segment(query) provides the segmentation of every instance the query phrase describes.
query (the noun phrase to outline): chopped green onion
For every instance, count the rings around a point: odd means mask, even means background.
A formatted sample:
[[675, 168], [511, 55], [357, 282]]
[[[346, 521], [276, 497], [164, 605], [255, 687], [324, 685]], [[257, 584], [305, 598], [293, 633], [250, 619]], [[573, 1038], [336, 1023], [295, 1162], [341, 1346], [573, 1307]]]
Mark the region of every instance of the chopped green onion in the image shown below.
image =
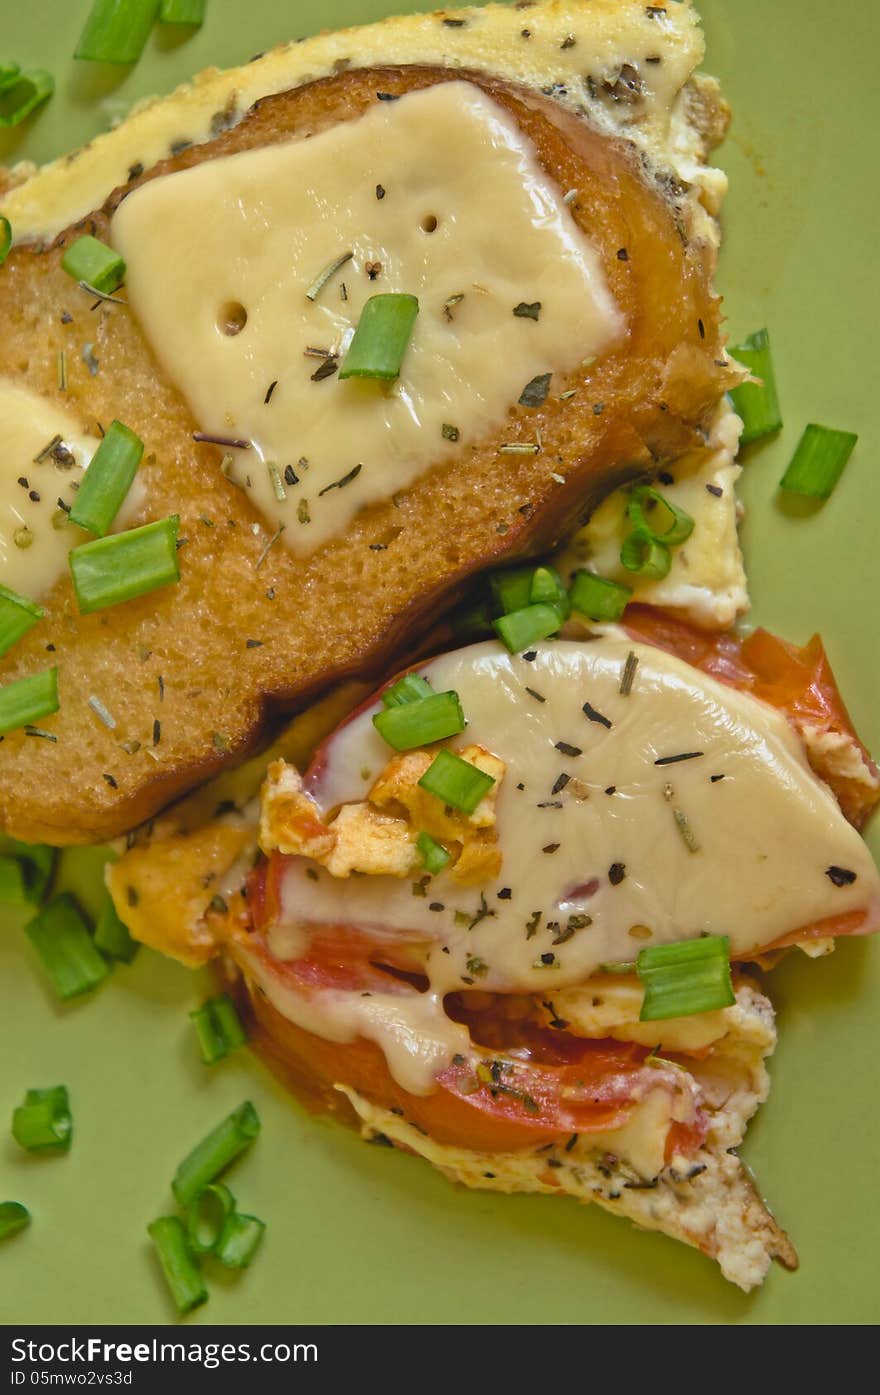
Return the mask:
[[12, 1201], [0, 1203], [0, 1241], [7, 1239], [30, 1224], [31, 1217], [27, 1209], [20, 1203]]
[[38, 606], [26, 598], [0, 584], [0, 657], [4, 654], [24, 636], [46, 613]]
[[157, 16], [160, 0], [94, 0], [74, 54], [75, 59], [114, 64], [130, 64], [138, 61]]
[[9, 683], [0, 688], [0, 733], [4, 733], [33, 723], [56, 712], [59, 706], [57, 690], [57, 666]]
[[4, 216], [0, 216], [0, 267], [5, 262], [12, 244], [12, 229], [9, 220]]
[[89, 287], [102, 294], [110, 294], [123, 283], [126, 272], [126, 263], [115, 251], [91, 235], [83, 235], [74, 241], [66, 250], [62, 258], [62, 268], [77, 282], [84, 282]]
[[535, 569], [531, 581], [529, 600], [530, 604], [549, 603], [561, 608], [563, 618], [567, 618], [570, 613], [571, 606], [567, 590], [558, 572], [552, 567], [542, 566]]
[[392, 380], [398, 377], [419, 308], [418, 298], [409, 294], [392, 293], [373, 296], [366, 301], [353, 337], [339, 371], [339, 378], [362, 377]]
[[89, 465], [69, 516], [72, 523], [102, 538], [109, 530], [131, 487], [144, 450], [143, 443], [137, 435], [118, 420], [113, 420], [108, 428]]
[[234, 1005], [228, 994], [223, 993], [210, 998], [198, 1009], [189, 1014], [197, 1033], [203, 1062], [208, 1065], [216, 1063], [247, 1040], [247, 1035]]
[[427, 871], [432, 875], [438, 874], [450, 862], [450, 853], [430, 835], [423, 831], [418, 834], [416, 845]]
[[777, 432], [783, 425], [778, 399], [774, 367], [772, 361], [769, 335], [766, 329], [761, 329], [748, 337], [743, 344], [730, 350], [731, 355], [756, 377], [762, 380], [761, 384], [745, 383], [731, 390], [729, 395], [734, 409], [743, 421], [743, 432], [739, 444], [746, 445]]
[[637, 970], [645, 990], [640, 1020], [647, 1021], [692, 1015], [729, 1006], [735, 1002], [730, 970], [728, 936], [708, 936], [677, 943], [649, 947], [638, 953]]
[[0, 855], [0, 905], [24, 905], [27, 900], [23, 867], [17, 859], [4, 855]]
[[526, 608], [532, 600], [531, 591], [535, 570], [534, 566], [497, 572], [489, 577], [491, 591], [497, 604], [498, 612], [503, 615]]
[[216, 1257], [226, 1266], [232, 1268], [246, 1268], [251, 1262], [264, 1234], [266, 1227], [263, 1221], [254, 1216], [233, 1212], [226, 1220], [215, 1250]]
[[805, 429], [794, 455], [780, 482], [780, 487], [791, 493], [824, 500], [831, 496], [858, 439], [857, 434], [837, 430], [810, 423]]
[[107, 963], [95, 947], [84, 919], [72, 897], [65, 892], [46, 905], [25, 928], [29, 938], [57, 995], [62, 999], [68, 999], [91, 990], [107, 976], [108, 968]]
[[198, 1263], [189, 1246], [183, 1222], [176, 1216], [165, 1216], [154, 1220], [146, 1229], [154, 1243], [163, 1273], [177, 1310], [179, 1314], [184, 1314], [208, 1300], [208, 1293]]
[[19, 63], [11, 62], [13, 63], [0, 63], [0, 90], [7, 88], [16, 80], [21, 71]]
[[671, 554], [669, 548], [664, 544], [643, 533], [633, 531], [628, 536], [621, 547], [620, 561], [627, 570], [648, 579], [659, 580], [668, 574], [671, 564]]
[[247, 1101], [226, 1118], [191, 1151], [179, 1166], [172, 1183], [174, 1195], [181, 1206], [187, 1207], [201, 1190], [210, 1183], [253, 1142], [260, 1130], [260, 1119], [252, 1103]]
[[421, 676], [410, 672], [387, 688], [382, 695], [382, 703], [388, 708], [415, 702], [431, 695], [433, 690], [428, 682]]
[[226, 1220], [235, 1210], [235, 1197], [223, 1183], [213, 1183], [202, 1189], [193, 1200], [187, 1211], [186, 1224], [189, 1243], [193, 1251], [199, 1255], [209, 1253], [216, 1248]]
[[95, 946], [107, 957], [125, 963], [131, 963], [138, 951], [139, 945], [132, 937], [117, 913], [112, 898], [106, 892], [95, 928], [93, 938]]
[[669, 500], [659, 490], [643, 484], [633, 491], [627, 506], [627, 513], [635, 531], [670, 547], [683, 543], [692, 533], [695, 525], [693, 517]]
[[0, 853], [4, 861], [12, 861], [18, 866], [24, 889], [24, 900], [32, 904], [38, 904], [43, 899], [53, 872], [56, 858], [56, 850], [44, 845], [28, 844], [9, 837], [1, 837], [0, 842]]
[[495, 783], [495, 779], [448, 750], [441, 749], [428, 769], [417, 784], [446, 804], [469, 815], [475, 810], [484, 796]]
[[572, 608], [593, 621], [617, 621], [621, 617], [632, 594], [632, 588], [581, 569], [574, 574], [569, 595]]
[[185, 25], [195, 27], [200, 27], [204, 21], [206, 0], [161, 0], [160, 21], [164, 23]]
[[66, 1086], [60, 1085], [42, 1089], [29, 1089], [26, 1093], [25, 1102], [14, 1110], [12, 1122], [12, 1134], [17, 1143], [27, 1151], [41, 1151], [45, 1150], [68, 1151], [72, 1139], [73, 1121]]
[[177, 515], [127, 531], [97, 539], [73, 549], [68, 556], [80, 613], [87, 614], [141, 596], [179, 580], [177, 553], [178, 516]]
[[458, 693], [447, 691], [385, 709], [373, 716], [373, 724], [386, 742], [396, 750], [409, 750], [448, 738], [464, 730], [466, 724]]
[[0, 128], [10, 128], [18, 125], [53, 94], [55, 85], [53, 77], [45, 70], [35, 70], [30, 72], [17, 74], [10, 80], [0, 84]]
[[493, 623], [493, 628], [510, 652], [520, 652], [536, 641], [557, 633], [562, 623], [561, 610], [555, 604], [541, 603], [530, 605], [501, 617]]

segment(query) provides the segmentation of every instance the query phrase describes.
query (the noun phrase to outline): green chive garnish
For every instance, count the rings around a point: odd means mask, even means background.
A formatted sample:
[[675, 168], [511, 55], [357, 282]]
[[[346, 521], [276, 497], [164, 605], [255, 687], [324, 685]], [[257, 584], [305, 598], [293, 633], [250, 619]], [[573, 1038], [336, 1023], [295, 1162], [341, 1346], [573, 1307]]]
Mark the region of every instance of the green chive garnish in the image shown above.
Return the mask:
[[504, 615], [523, 609], [532, 602], [531, 590], [536, 568], [532, 567], [523, 567], [494, 573], [489, 578], [491, 590], [499, 612]]
[[415, 702], [431, 695], [433, 690], [427, 680], [415, 673], [409, 673], [390, 686], [382, 695], [382, 701], [385, 707], [389, 708]]
[[191, 1151], [179, 1166], [172, 1183], [172, 1190], [181, 1207], [188, 1207], [197, 1194], [210, 1183], [253, 1142], [260, 1130], [260, 1119], [252, 1103], [247, 1101], [226, 1118]]
[[17, 71], [14, 74], [7, 68], [7, 78], [0, 82], [0, 128], [10, 128], [18, 125], [53, 94], [55, 85], [53, 77], [45, 70], [35, 70], [25, 73]]
[[418, 298], [409, 294], [391, 293], [370, 297], [364, 305], [355, 333], [339, 371], [339, 378], [363, 377], [393, 380], [399, 376], [404, 353], [409, 342], [419, 308]]
[[250, 1264], [262, 1239], [266, 1227], [263, 1221], [254, 1216], [233, 1212], [225, 1221], [214, 1254], [226, 1267], [244, 1269]]
[[521, 652], [537, 641], [555, 634], [560, 628], [563, 619], [560, 608], [553, 603], [532, 604], [508, 614], [493, 622], [493, 628], [511, 653]]
[[484, 796], [495, 783], [495, 779], [448, 750], [442, 749], [437, 754], [432, 764], [418, 782], [420, 786], [448, 805], [470, 815], [475, 810]]
[[396, 750], [409, 750], [439, 741], [463, 731], [466, 724], [458, 694], [450, 691], [442, 693], [433, 693], [429, 696], [385, 709], [373, 716], [373, 724], [386, 742]]
[[24, 636], [43, 616], [45, 612], [38, 606], [26, 598], [0, 584], [0, 657], [4, 654]]
[[5, 262], [12, 244], [12, 229], [8, 219], [4, 216], [0, 216], [0, 267]]
[[194, 1198], [187, 1211], [186, 1224], [189, 1243], [194, 1253], [200, 1255], [214, 1251], [218, 1243], [224, 1224], [235, 1208], [235, 1197], [223, 1183], [215, 1183], [203, 1188]]
[[73, 1123], [67, 1087], [60, 1085], [42, 1089], [29, 1089], [26, 1093], [25, 1102], [14, 1110], [12, 1121], [12, 1134], [17, 1143], [26, 1151], [42, 1151], [47, 1150], [68, 1151], [72, 1138]]
[[[22, 890], [21, 901], [38, 905], [43, 899], [53, 872], [56, 858], [56, 850], [44, 845], [27, 844], [5, 836], [0, 841], [0, 866], [8, 864], [17, 870], [17, 875], [8, 870], [3, 884], [13, 892], [20, 886]], [[8, 898], [20, 903], [18, 895], [12, 895]], [[8, 899], [0, 893], [0, 900]]]
[[161, 23], [176, 24], [194, 27], [200, 27], [204, 20], [206, 4], [206, 0], [161, 0], [160, 19]]
[[418, 834], [416, 845], [427, 871], [432, 875], [438, 874], [450, 862], [450, 853], [427, 832], [423, 831]]
[[69, 556], [71, 570], [80, 613], [86, 614], [138, 597], [179, 580], [177, 553], [178, 516], [173, 516], [132, 530], [97, 539], [73, 549]]
[[10, 683], [0, 688], [0, 733], [4, 733], [33, 723], [57, 711], [59, 706], [57, 688], [57, 668], [53, 667]]
[[189, 1246], [183, 1222], [176, 1216], [165, 1216], [154, 1220], [146, 1229], [154, 1243], [163, 1273], [178, 1313], [183, 1314], [208, 1300], [208, 1293], [197, 1262]]
[[620, 561], [627, 570], [648, 579], [659, 580], [668, 574], [671, 564], [671, 554], [669, 548], [663, 543], [652, 538], [646, 534], [634, 531], [625, 539], [620, 552]]
[[94, 945], [85, 921], [72, 897], [66, 892], [48, 903], [26, 927], [26, 932], [58, 997], [65, 1000], [89, 991], [104, 979], [108, 972], [108, 965]]
[[234, 1049], [246, 1041], [247, 1035], [234, 1005], [228, 994], [223, 993], [208, 1000], [198, 1009], [189, 1014], [197, 1034], [203, 1062], [210, 1065], [224, 1058]]
[[762, 379], [762, 385], [746, 383], [731, 390], [729, 395], [734, 409], [743, 421], [742, 446], [779, 431], [783, 425], [778, 400], [775, 375], [771, 354], [769, 335], [766, 329], [761, 329], [748, 337], [743, 344], [730, 350], [731, 355], [756, 377]]
[[687, 512], [671, 502], [658, 489], [645, 485], [634, 490], [628, 503], [627, 514], [635, 531], [669, 547], [681, 544], [690, 536], [694, 528], [694, 520]]
[[92, 7], [74, 53], [74, 58], [112, 64], [130, 64], [138, 61], [158, 13], [160, 0], [93, 0]]
[[568, 593], [558, 572], [552, 567], [542, 566], [535, 569], [532, 575], [529, 598], [529, 604], [549, 603], [560, 607], [564, 619], [568, 617], [571, 607]]
[[136, 434], [118, 420], [114, 420], [108, 428], [89, 465], [81, 484], [69, 516], [74, 524], [102, 538], [109, 530], [130, 489], [144, 450], [143, 443]]
[[62, 268], [77, 282], [84, 282], [90, 287], [102, 294], [110, 294], [123, 283], [126, 271], [126, 263], [115, 251], [90, 235], [83, 235], [74, 241], [66, 250], [62, 258]]
[[730, 970], [728, 936], [709, 936], [688, 941], [646, 948], [638, 954], [637, 971], [646, 991], [639, 1020], [650, 1021], [690, 1015], [723, 1008], [735, 1002]]
[[780, 482], [780, 487], [788, 492], [823, 500], [831, 496], [858, 439], [857, 434], [838, 430], [810, 423], [805, 429], [794, 455]]
[[137, 953], [140, 946], [132, 937], [124, 923], [120, 920], [109, 893], [105, 893], [104, 899], [94, 932], [93, 939], [96, 946], [106, 957], [125, 963], [131, 963]]
[[591, 620], [613, 622], [620, 619], [632, 594], [631, 588], [582, 569], [574, 574], [569, 594], [571, 607]]
[[12, 1201], [0, 1203], [0, 1241], [7, 1239], [30, 1224], [31, 1217], [29, 1211], [20, 1203]]

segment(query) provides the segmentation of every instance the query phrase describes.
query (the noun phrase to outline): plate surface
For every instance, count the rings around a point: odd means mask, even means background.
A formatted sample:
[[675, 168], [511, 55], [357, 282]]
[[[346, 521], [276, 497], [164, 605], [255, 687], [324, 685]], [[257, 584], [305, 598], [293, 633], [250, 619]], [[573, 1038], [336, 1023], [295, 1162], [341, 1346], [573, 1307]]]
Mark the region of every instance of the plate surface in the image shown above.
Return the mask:
[[[875, 1189], [880, 1140], [876, 1006], [880, 996], [880, 943], [844, 942], [830, 959], [814, 963], [794, 955], [770, 979], [783, 1039], [773, 1062], [772, 1096], [749, 1136], [745, 1155], [802, 1257], [797, 1275], [773, 1269], [762, 1291], [746, 1298], [697, 1253], [576, 1203], [456, 1191], [421, 1162], [363, 1144], [340, 1127], [309, 1118], [245, 1051], [210, 1071], [199, 1064], [187, 1013], [200, 999], [206, 983], [145, 950], [92, 997], [62, 1008], [50, 1000], [17, 922], [7, 916], [0, 935], [0, 1199], [18, 1198], [31, 1208], [35, 1223], [1, 1252], [4, 1322], [167, 1322], [173, 1315], [149, 1251], [144, 1225], [171, 1206], [168, 1184], [179, 1159], [225, 1113], [249, 1096], [263, 1115], [263, 1136], [229, 1178], [241, 1205], [269, 1221], [264, 1251], [241, 1279], [212, 1278], [212, 1298], [190, 1321], [366, 1323], [870, 1323], [880, 1316], [875, 1273], [880, 1227]], [[732, 176], [721, 275], [733, 341], [765, 323], [771, 328], [786, 427], [778, 440], [750, 456], [743, 491], [748, 513], [743, 530], [756, 619], [799, 642], [821, 630], [858, 728], [880, 750], [878, 623], [880, 482], [874, 346], [880, 272], [875, 245], [876, 187], [865, 166], [874, 119], [874, 57], [880, 44], [880, 12], [855, 0], [811, 7], [789, 0], [701, 0], [708, 45], [706, 68], [721, 77], [736, 117], [719, 161]], [[0, 132], [0, 160], [52, 158], [96, 133], [143, 95], [167, 90], [208, 64], [233, 65], [283, 39], [379, 17], [402, 7], [380, 0], [304, 0], [292, 7], [269, 0], [210, 0], [205, 28], [185, 41], [154, 33], [141, 64], [124, 76], [70, 59], [88, 0], [43, 0], [43, 4], [6, 6], [0, 57], [53, 70], [58, 89], [50, 104], [15, 137]], [[811, 420], [860, 432], [859, 446], [833, 499], [810, 517], [793, 517], [781, 508], [775, 486], [805, 423]], [[67, 1083], [75, 1112], [75, 1140], [68, 1158], [29, 1159], [12, 1142], [6, 1121], [27, 1087]], [[87, 897], [97, 869], [94, 853], [66, 858], [65, 877]]]

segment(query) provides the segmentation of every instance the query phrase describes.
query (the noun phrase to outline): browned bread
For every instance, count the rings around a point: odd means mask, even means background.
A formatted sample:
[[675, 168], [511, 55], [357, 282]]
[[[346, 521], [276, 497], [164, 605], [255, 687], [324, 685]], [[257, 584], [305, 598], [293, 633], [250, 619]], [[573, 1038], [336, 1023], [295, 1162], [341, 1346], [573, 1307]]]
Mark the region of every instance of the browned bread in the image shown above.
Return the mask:
[[[181, 577], [179, 585], [92, 616], [79, 616], [68, 580], [47, 599], [47, 618], [0, 662], [2, 683], [57, 662], [62, 709], [43, 723], [56, 742], [11, 732], [0, 743], [0, 826], [19, 837], [64, 844], [104, 839], [145, 820], [170, 799], [255, 748], [273, 714], [298, 708], [340, 676], [381, 667], [425, 629], [475, 571], [544, 546], [609, 489], [692, 445], [717, 398], [736, 378], [725, 360], [717, 300], [711, 292], [712, 250], [688, 237], [672, 185], [655, 179], [630, 143], [599, 131], [549, 97], [478, 72], [416, 66], [349, 70], [261, 100], [235, 128], [154, 167], [112, 193], [104, 206], [46, 248], [22, 246], [13, 250], [0, 278], [0, 372], [75, 410], [87, 430], [118, 416], [145, 440], [146, 519], [180, 513]], [[196, 424], [175, 388], [163, 378], [131, 313], [111, 304], [95, 310], [59, 266], [64, 247], [86, 230], [106, 239], [111, 212], [138, 182], [218, 156], [313, 133], [361, 114], [382, 92], [401, 93], [454, 78], [473, 81], [509, 111], [534, 144], [541, 163], [562, 189], [579, 189], [572, 213], [599, 249], [607, 282], [627, 322], [626, 338], [571, 380], [583, 390], [561, 402], [562, 380], [539, 409], [511, 408], [504, 439], [544, 440], [539, 456], [499, 454], [496, 435], [465, 448], [390, 501], [366, 508], [339, 537], [302, 560], [251, 531], [260, 519], [244, 495], [220, 475], [218, 449], [192, 443]], [[96, 695], [117, 720], [112, 732], [97, 720], [87, 700]], [[57, 353], [67, 349], [68, 390], [58, 397]], [[99, 370], [92, 376], [80, 351], [92, 343]]]

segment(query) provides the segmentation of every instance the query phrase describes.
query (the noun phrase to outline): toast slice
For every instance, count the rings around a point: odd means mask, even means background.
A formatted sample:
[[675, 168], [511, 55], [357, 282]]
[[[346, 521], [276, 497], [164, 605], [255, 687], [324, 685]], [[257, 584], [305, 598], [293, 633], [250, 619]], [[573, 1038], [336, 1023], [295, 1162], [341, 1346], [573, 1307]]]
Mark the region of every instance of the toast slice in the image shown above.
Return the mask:
[[[702, 51], [693, 11], [681, 5], [662, 27], [638, 4], [549, 4], [513, 10], [501, 6], [395, 21], [278, 50], [237, 73], [219, 74], [150, 107], [79, 154], [11, 188], [4, 202], [17, 239], [0, 278], [0, 374], [72, 410], [90, 434], [117, 417], [144, 440], [143, 505], [132, 523], [180, 515], [180, 584], [92, 615], [79, 615], [69, 580], [59, 582], [44, 601], [46, 618], [0, 661], [3, 684], [57, 663], [61, 709], [34, 732], [10, 731], [0, 743], [0, 827], [20, 838], [62, 844], [106, 839], [139, 824], [173, 798], [256, 749], [276, 715], [295, 711], [343, 676], [375, 672], [417, 639], [477, 571], [550, 546], [612, 488], [699, 445], [721, 396], [741, 375], [724, 353], [718, 302], [712, 291], [719, 181], [702, 175], [700, 161], [723, 126], [723, 108], [712, 83], [687, 81]], [[222, 476], [222, 450], [192, 440], [199, 423], [160, 369], [132, 312], [113, 303], [94, 304], [60, 268], [64, 249], [85, 231], [107, 241], [114, 209], [144, 181], [226, 155], [299, 139], [358, 118], [383, 94], [397, 96], [453, 79], [471, 82], [513, 118], [558, 188], [579, 190], [571, 215], [592, 240], [627, 333], [588, 367], [554, 381], [554, 393], [538, 408], [511, 406], [504, 441], [541, 441], [537, 454], [500, 454], [497, 432], [433, 465], [409, 487], [364, 509], [335, 537], [305, 558], [289, 553], [242, 491]], [[586, 55], [620, 51], [630, 43], [633, 59], [584, 73]], [[58, 354], [65, 352], [66, 388], [59, 389]], [[402, 61], [359, 66], [380, 52]], [[127, 182], [108, 192], [126, 160]], [[104, 203], [87, 212], [103, 180]], [[57, 233], [61, 218], [87, 214]]]

